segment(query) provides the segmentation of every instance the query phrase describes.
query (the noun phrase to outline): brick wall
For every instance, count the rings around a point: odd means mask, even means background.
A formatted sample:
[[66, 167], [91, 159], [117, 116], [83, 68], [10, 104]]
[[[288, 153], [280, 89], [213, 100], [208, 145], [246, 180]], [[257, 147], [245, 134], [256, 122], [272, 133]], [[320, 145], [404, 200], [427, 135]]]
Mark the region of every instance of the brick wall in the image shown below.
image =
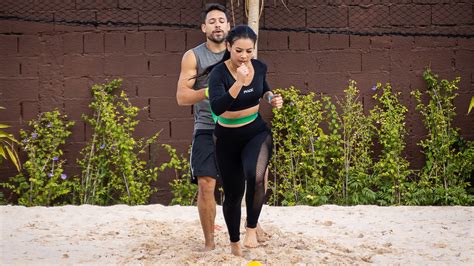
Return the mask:
[[[186, 50], [205, 40], [199, 30], [146, 27], [76, 26], [71, 25], [0, 20], [0, 105], [8, 109], [0, 111], [0, 122], [13, 126], [8, 131], [18, 135], [19, 129], [26, 128], [26, 121], [33, 119], [38, 113], [58, 108], [76, 122], [72, 135], [64, 148], [68, 162], [66, 172], [72, 175], [80, 170], [74, 165], [81, 149], [91, 136], [91, 130], [81, 118], [81, 114], [89, 114], [90, 88], [92, 84], [119, 77], [124, 79], [124, 88], [135, 105], [147, 108], [139, 113], [140, 124], [135, 135], [139, 137], [149, 136], [161, 129], [160, 143], [170, 143], [181, 152], [185, 152], [191, 141], [193, 122], [191, 107], [177, 107], [175, 93], [181, 57]], [[407, 124], [409, 135], [407, 142], [407, 155], [414, 167], [422, 166], [423, 158], [416, 144], [425, 134], [420, 116], [414, 109], [416, 104], [409, 92], [418, 88], [425, 88], [422, 73], [425, 67], [429, 66], [443, 78], [461, 77], [459, 95], [455, 102], [458, 113], [455, 124], [466, 139], [474, 140], [474, 118], [466, 115], [470, 98], [474, 95], [474, 39], [430, 37], [366, 36], [270, 31], [261, 31], [259, 38], [259, 58], [268, 64], [268, 80], [272, 87], [287, 87], [293, 85], [305, 92], [312, 91], [341, 96], [350, 78], [357, 81], [367, 111], [374, 105], [371, 87], [378, 82], [390, 82], [395, 90], [402, 92], [402, 101], [409, 109]], [[100, 1], [104, 8], [93, 11], [87, 8], [98, 1], [73, 1], [68, 12], [82, 12], [84, 17], [99, 18], [113, 17], [113, 9], [128, 2], [127, 1]], [[360, 16], [360, 6], [325, 7], [326, 11], [315, 8], [312, 12], [343, 14], [344, 21], [336, 21], [334, 26], [346, 25]], [[158, 180], [159, 192], [151, 202], [167, 203], [170, 198], [168, 183], [173, 175], [169, 171]], [[428, 1], [402, 1], [410, 4], [394, 5], [392, 14], [404, 13], [404, 8], [416, 15], [416, 8], [427, 8], [419, 3]], [[144, 158], [159, 162], [165, 160], [166, 156], [154, 146]], [[5, 178], [14, 174], [11, 166], [3, 164], [0, 169], [0, 178]], [[460, 20], [473, 22], [472, 3], [462, 3], [471, 9]], [[271, 11], [284, 14], [282, 7], [269, 5], [266, 14]], [[180, 16], [172, 17], [180, 10], [170, 10], [170, 19], [179, 22]], [[274, 23], [268, 15], [262, 19], [267, 27]], [[390, 24], [398, 20], [402, 24], [408, 19], [398, 19], [392, 15]], [[386, 12], [382, 7], [371, 10], [375, 14]], [[264, 117], [270, 119], [269, 108], [263, 108]], [[194, 9], [199, 8], [205, 1], [196, 1]], [[293, 20], [294, 28], [305, 21]], [[289, 1], [295, 5], [306, 1]], [[438, 12], [438, 7], [432, 6], [432, 12]], [[43, 15], [53, 17], [54, 12]], [[181, 5], [188, 5], [185, 0]]]

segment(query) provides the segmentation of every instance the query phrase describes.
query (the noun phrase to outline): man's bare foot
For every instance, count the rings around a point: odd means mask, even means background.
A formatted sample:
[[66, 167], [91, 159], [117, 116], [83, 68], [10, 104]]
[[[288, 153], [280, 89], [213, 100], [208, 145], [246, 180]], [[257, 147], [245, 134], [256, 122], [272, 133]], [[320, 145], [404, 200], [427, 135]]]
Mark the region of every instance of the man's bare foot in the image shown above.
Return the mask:
[[215, 249], [215, 243], [210, 243], [212, 244], [206, 244], [202, 250], [202, 252], [206, 252], [211, 251]]
[[240, 244], [240, 240], [239, 242], [231, 242], [230, 244], [231, 248], [231, 252], [233, 255], [242, 257], [243, 255]]
[[258, 246], [257, 235], [257, 229], [255, 228], [250, 228], [246, 227], [246, 232], [244, 240], [244, 246], [250, 248], [254, 248]]
[[270, 238], [268, 234], [264, 231], [260, 225], [260, 223], [257, 223], [256, 231], [257, 239], [258, 242], [265, 242], [269, 240]]

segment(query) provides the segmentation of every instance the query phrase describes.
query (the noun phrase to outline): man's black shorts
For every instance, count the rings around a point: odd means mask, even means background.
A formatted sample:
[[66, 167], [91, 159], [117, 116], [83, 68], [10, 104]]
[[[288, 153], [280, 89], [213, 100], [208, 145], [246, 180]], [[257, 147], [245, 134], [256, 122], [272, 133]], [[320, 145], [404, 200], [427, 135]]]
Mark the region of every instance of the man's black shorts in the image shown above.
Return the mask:
[[193, 137], [193, 141], [192, 145], [190, 162], [191, 174], [191, 182], [197, 184], [198, 177], [204, 176], [208, 176], [217, 179], [219, 178], [216, 161], [214, 155], [215, 147], [214, 149], [213, 133], [214, 129], [206, 130], [200, 129], [202, 130], [196, 130]]

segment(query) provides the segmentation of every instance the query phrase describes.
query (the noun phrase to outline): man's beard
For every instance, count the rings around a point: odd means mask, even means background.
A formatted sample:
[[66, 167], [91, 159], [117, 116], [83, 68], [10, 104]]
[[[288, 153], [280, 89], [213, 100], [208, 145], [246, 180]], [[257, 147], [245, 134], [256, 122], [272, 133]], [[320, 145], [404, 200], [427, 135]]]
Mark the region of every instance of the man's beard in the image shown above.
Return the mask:
[[226, 38], [227, 37], [223, 35], [223, 36], [219, 38], [215, 38], [212, 34], [208, 36], [207, 35], [207, 39], [217, 44], [220, 44], [224, 42]]

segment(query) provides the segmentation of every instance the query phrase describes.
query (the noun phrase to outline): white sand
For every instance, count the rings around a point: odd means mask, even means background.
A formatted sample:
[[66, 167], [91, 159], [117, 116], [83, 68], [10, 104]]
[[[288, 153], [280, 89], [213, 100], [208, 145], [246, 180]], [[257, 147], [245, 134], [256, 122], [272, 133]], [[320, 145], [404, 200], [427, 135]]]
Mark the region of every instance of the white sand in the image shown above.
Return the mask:
[[107, 207], [85, 206], [43, 207], [28, 208], [16, 206], [1, 206], [1, 243], [0, 265], [74, 264], [101, 265], [107, 264], [182, 265], [196, 264], [209, 265], [244, 265], [253, 260], [272, 265], [307, 264], [395, 264], [406, 265], [433, 264], [474, 265], [474, 207], [386, 207], [366, 206], [344, 207], [330, 205], [318, 207], [264, 207], [260, 220], [263, 228], [272, 236], [264, 245], [255, 249], [244, 249], [244, 258], [229, 255], [228, 238], [220, 205], [217, 212], [217, 223], [225, 228], [216, 232], [217, 249], [206, 253], [198, 251], [204, 245], [196, 207], [191, 207], [152, 205], [131, 207], [122, 205]]

